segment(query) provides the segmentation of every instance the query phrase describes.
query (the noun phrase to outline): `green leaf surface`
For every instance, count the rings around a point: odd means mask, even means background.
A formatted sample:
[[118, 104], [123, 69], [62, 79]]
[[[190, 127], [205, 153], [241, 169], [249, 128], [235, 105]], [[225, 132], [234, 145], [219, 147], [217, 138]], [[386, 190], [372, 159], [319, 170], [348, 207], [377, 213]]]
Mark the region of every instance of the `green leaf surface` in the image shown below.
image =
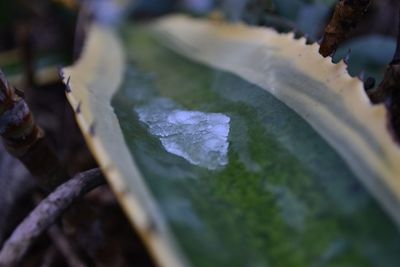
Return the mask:
[[[141, 28], [129, 26], [124, 29], [123, 34], [128, 55], [128, 65], [123, 85], [113, 99], [112, 104], [120, 123], [127, 144], [165, 217], [170, 225], [181, 248], [194, 266], [395, 266], [399, 259], [400, 239], [396, 228], [359, 183], [347, 166], [332, 148], [297, 114], [266, 91], [232, 74], [216, 70], [190, 61], [165, 48]], [[194, 144], [200, 142], [207, 143], [200, 137], [209, 133], [207, 129], [199, 128], [201, 123], [207, 123], [205, 118], [187, 118], [186, 112], [199, 112], [205, 115], [220, 114], [230, 118], [226, 164], [214, 165], [203, 158], [196, 163], [190, 162], [195, 156], [206, 152]], [[164, 123], [174, 118], [174, 112], [180, 112], [185, 118], [178, 122]], [[168, 142], [180, 148], [167, 151]], [[191, 125], [190, 119], [196, 121], [197, 125]], [[187, 155], [179, 156], [180, 149]], [[145, 116], [154, 117], [146, 121]], [[177, 129], [165, 131], [168, 127]]]
[[68, 79], [72, 92], [67, 95], [73, 107], [79, 110], [76, 115], [88, 143], [97, 158], [127, 214], [161, 266], [173, 267], [188, 266], [202, 267], [271, 266], [275, 267], [320, 266], [379, 266], [396, 267], [399, 261], [400, 237], [398, 228], [382, 207], [397, 219], [397, 165], [398, 151], [386, 130], [378, 127], [385, 124], [385, 110], [379, 106], [372, 107], [367, 101], [360, 82], [348, 76], [342, 63], [335, 66], [317, 54], [317, 47], [304, 45], [302, 40], [296, 41], [289, 35], [279, 35], [267, 29], [260, 29], [239, 25], [229, 25], [177, 16], [157, 22], [153, 27], [127, 24], [117, 33], [104, 26], [93, 26], [82, 59], [64, 73], [64, 83]]

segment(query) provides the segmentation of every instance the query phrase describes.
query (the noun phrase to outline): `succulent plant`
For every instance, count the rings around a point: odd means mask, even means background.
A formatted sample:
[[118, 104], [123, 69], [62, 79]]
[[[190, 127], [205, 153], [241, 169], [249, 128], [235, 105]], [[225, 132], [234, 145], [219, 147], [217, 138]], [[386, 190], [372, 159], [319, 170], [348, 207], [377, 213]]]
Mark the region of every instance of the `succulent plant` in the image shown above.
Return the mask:
[[270, 29], [227, 23], [219, 20], [197, 19], [179, 15], [169, 17], [144, 25], [123, 24], [116, 28], [94, 23], [90, 29], [82, 57], [72, 66], [64, 69], [63, 76], [68, 85], [67, 96], [76, 113], [77, 120], [88, 143], [124, 209], [160, 266], [396, 266], [399, 260], [399, 204], [400, 151], [388, 129], [388, 112], [383, 104], [372, 105], [360, 80], [349, 76], [346, 64], [342, 61], [336, 64], [318, 54], [319, 44], [306, 45], [305, 38], [295, 39], [293, 34], [279, 34]]

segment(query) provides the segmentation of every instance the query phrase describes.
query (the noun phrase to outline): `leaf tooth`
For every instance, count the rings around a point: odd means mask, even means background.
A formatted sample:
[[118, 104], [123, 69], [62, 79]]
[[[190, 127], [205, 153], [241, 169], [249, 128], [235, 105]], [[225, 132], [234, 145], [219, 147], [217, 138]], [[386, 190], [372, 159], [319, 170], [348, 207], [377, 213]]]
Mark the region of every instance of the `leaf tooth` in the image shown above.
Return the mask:
[[65, 89], [66, 93], [70, 93], [71, 92], [70, 81], [70, 76], [69, 76], [66, 83], [65, 84]]
[[95, 130], [96, 128], [96, 123], [94, 122], [90, 125], [89, 129], [89, 133], [92, 137], [95, 136], [96, 132]]
[[80, 100], [75, 110], [76, 113], [79, 114], [81, 113], [81, 106], [82, 102]]

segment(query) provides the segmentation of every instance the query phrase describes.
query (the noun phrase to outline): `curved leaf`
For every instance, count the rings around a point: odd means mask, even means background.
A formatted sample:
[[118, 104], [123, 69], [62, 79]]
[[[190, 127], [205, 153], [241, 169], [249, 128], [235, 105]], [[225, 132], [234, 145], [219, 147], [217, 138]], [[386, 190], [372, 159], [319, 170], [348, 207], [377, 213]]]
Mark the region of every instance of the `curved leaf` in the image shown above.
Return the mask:
[[72, 91], [67, 97], [77, 112], [77, 119], [94, 154], [101, 165], [125, 210], [161, 266], [397, 266], [400, 241], [397, 228], [364, 187], [368, 188], [397, 221], [398, 217], [399, 152], [385, 127], [386, 111], [382, 106], [371, 106], [359, 81], [348, 76], [343, 63], [334, 65], [317, 54], [317, 45], [306, 46], [304, 39], [296, 41], [289, 35], [279, 35], [271, 30], [199, 20], [178, 16], [164, 19], [149, 27], [126, 25], [119, 34], [104, 26], [93, 25], [82, 59], [65, 71], [65, 81], [69, 80]]

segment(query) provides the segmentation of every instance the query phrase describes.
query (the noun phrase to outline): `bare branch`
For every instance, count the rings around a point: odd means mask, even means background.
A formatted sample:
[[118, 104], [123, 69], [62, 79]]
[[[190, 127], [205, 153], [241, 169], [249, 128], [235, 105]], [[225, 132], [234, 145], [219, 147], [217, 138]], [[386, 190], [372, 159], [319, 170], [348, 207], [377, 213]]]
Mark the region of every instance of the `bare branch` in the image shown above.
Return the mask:
[[25, 100], [16, 93], [15, 88], [10, 85], [2, 72], [0, 70], [0, 134], [6, 148], [9, 153], [20, 160], [35, 177], [39, 178], [39, 183], [44, 189], [51, 190], [65, 181], [67, 177], [65, 169], [47, 143], [44, 132], [35, 122], [32, 114]]
[[12, 267], [17, 265], [18, 263], [28, 250], [31, 244], [59, 218], [71, 205], [75, 201], [94, 188], [104, 183], [103, 177], [99, 169], [94, 169], [77, 174], [74, 178], [73, 178], [60, 186], [37, 206], [29, 215], [15, 230], [9, 239], [5, 242], [0, 254], [0, 267]]
[[358, 24], [367, 10], [371, 1], [369, 0], [340, 0], [337, 4], [332, 18], [327, 26], [326, 26], [323, 38], [321, 42], [319, 53], [325, 57], [326, 57], [334, 53], [338, 47], [340, 43], [346, 40], [349, 32]]

